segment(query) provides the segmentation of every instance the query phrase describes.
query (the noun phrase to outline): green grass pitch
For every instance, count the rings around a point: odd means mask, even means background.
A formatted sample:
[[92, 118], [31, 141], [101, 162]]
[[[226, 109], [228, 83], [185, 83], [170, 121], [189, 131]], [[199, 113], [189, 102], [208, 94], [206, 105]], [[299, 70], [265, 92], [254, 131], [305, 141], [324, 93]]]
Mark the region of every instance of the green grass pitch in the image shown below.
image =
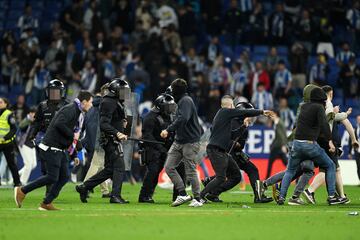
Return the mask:
[[[360, 211], [360, 187], [345, 187], [346, 192], [352, 202], [348, 205], [336, 206], [327, 206], [326, 201], [325, 188], [319, 189], [316, 195], [318, 205], [294, 206], [278, 206], [274, 203], [264, 204], [252, 204], [253, 196], [249, 193], [240, 193], [237, 188], [225, 193], [220, 197], [226, 202], [219, 204], [207, 204], [201, 208], [191, 208], [186, 205], [174, 208], [170, 207], [171, 191], [157, 188], [154, 197], [157, 203], [152, 205], [136, 203], [140, 185], [133, 186], [125, 184], [123, 188], [123, 197], [131, 201], [129, 205], [112, 205], [108, 203], [108, 199], [102, 199], [98, 188], [86, 204], [81, 203], [78, 195], [74, 189], [74, 184], [68, 183], [53, 205], [62, 209], [61, 211], [45, 212], [37, 210], [45, 189], [40, 189], [28, 194], [21, 209], [16, 208], [12, 189], [0, 189], [0, 240], [41, 239], [75, 239], [80, 240], [97, 239], [101, 240], [108, 239], [185, 239], [189, 240], [194, 239], [220, 239], [272, 239], [276, 240], [319, 239], [335, 239], [339, 240], [348, 239], [360, 240], [360, 216], [351, 216], [347, 214], [352, 211]], [[251, 208], [243, 208], [244, 204]]]

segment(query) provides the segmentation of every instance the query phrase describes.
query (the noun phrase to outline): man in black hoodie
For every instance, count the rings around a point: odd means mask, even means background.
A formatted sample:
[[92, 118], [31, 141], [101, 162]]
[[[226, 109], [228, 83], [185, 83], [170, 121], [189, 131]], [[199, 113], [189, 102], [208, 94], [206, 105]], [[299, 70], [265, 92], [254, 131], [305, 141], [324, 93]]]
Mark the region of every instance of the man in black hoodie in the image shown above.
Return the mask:
[[287, 168], [281, 184], [280, 196], [278, 202], [279, 205], [284, 205], [286, 194], [291, 181], [302, 161], [311, 160], [326, 171], [326, 180], [328, 195], [328, 200], [329, 205], [333, 205], [342, 203], [340, 199], [335, 196], [335, 164], [326, 153], [324, 149], [320, 147], [317, 141], [321, 133], [323, 138], [328, 144], [330, 154], [335, 152], [335, 147], [332, 141], [330, 128], [325, 115], [325, 105], [327, 97], [324, 91], [320, 88], [316, 88], [311, 91], [310, 98], [310, 103], [306, 103], [301, 106], [300, 113], [297, 120], [295, 133], [295, 137], [291, 151]]
[[199, 123], [196, 107], [191, 97], [187, 95], [187, 82], [183, 79], [175, 79], [171, 84], [172, 92], [174, 99], [178, 106], [174, 122], [161, 132], [161, 138], [167, 138], [170, 132], [175, 132], [175, 140], [169, 151], [165, 165], [165, 170], [179, 193], [179, 195], [172, 204], [173, 207], [178, 206], [191, 200], [191, 196], [187, 195], [185, 189], [185, 185], [176, 169], [183, 161], [185, 168], [185, 173], [188, 181], [190, 181], [192, 187], [192, 191], [195, 199], [193, 201], [189, 206], [200, 206], [200, 184], [196, 169], [197, 164], [196, 160], [196, 156], [200, 148], [200, 138], [203, 132], [203, 130]]
[[[83, 114], [87, 112], [92, 106], [92, 97], [91, 93], [82, 90], [74, 101], [74, 102], [62, 107], [52, 120], [48, 128], [42, 141], [39, 145], [39, 157], [46, 163], [47, 169], [47, 174], [22, 187], [17, 187], [14, 189], [15, 193], [15, 200], [18, 207], [20, 208], [24, 199], [27, 194], [36, 189], [51, 184], [52, 185], [44, 200], [40, 205], [39, 210], [59, 210], [53, 206], [52, 202], [59, 194], [62, 188], [67, 182], [69, 177], [68, 166], [68, 159], [69, 151], [75, 159], [76, 151], [72, 150], [72, 145], [78, 141], [83, 120]], [[78, 160], [74, 163], [78, 164]]]

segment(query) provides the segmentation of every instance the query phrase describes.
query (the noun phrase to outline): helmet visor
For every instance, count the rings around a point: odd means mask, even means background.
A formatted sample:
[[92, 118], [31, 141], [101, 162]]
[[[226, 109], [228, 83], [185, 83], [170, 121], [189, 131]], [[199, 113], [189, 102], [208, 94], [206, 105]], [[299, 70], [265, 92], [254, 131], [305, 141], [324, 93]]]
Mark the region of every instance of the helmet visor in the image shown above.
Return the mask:
[[119, 99], [122, 100], [129, 100], [130, 98], [131, 93], [131, 89], [129, 88], [122, 88], [120, 89], [119, 90]]
[[49, 100], [56, 101], [61, 100], [62, 96], [61, 95], [61, 89], [51, 88], [49, 89], [48, 90], [48, 94]]

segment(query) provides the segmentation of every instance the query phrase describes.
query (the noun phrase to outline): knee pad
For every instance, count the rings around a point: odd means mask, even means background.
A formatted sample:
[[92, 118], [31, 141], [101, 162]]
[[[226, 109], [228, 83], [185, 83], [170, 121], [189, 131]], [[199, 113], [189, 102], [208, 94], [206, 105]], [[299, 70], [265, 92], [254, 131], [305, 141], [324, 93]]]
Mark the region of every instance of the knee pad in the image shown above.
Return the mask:
[[313, 172], [315, 166], [314, 165], [313, 161], [309, 160], [308, 160], [301, 162], [301, 164], [300, 165], [303, 172]]

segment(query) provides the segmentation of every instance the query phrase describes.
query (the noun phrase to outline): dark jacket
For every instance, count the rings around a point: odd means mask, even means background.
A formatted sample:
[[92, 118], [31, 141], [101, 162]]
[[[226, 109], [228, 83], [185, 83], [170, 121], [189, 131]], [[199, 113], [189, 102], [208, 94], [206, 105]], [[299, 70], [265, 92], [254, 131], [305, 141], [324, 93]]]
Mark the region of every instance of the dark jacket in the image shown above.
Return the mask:
[[85, 137], [81, 140], [82, 146], [86, 149], [88, 156], [89, 159], [92, 159], [93, 154], [94, 154], [97, 136], [97, 133], [99, 125], [99, 108], [102, 97], [96, 96], [93, 100], [93, 106], [86, 114], [84, 120]]
[[280, 118], [279, 121], [276, 125], [274, 122], [275, 128], [275, 137], [273, 141], [270, 146], [271, 150], [276, 149], [280, 149], [287, 144], [287, 140], [286, 129], [284, 124]]
[[117, 136], [115, 135], [119, 132], [123, 133], [124, 131], [124, 122], [126, 119], [126, 110], [124, 105], [117, 98], [113, 97], [105, 96], [101, 102], [100, 107], [100, 123], [101, 137], [104, 138], [113, 138]]
[[76, 103], [70, 103], [59, 110], [54, 117], [49, 126], [42, 141], [46, 146], [54, 147], [65, 150], [72, 144], [74, 135], [74, 128], [78, 122], [79, 116], [81, 112], [78, 107]]
[[51, 121], [55, 115], [57, 111], [68, 103], [67, 101], [63, 100], [58, 103], [55, 103], [47, 100], [40, 103], [37, 109], [34, 122], [31, 124], [31, 128], [28, 134], [28, 140], [33, 140], [39, 132], [45, 133]]
[[309, 102], [311, 103], [304, 103], [301, 107], [297, 122], [295, 133], [295, 139], [300, 140], [305, 140], [316, 141], [319, 137], [321, 132], [326, 140], [327, 141], [331, 140], [331, 133], [329, 125], [326, 118], [324, 106], [319, 103]]
[[[166, 143], [168, 139], [164, 140], [165, 139], [161, 138], [160, 134], [162, 130], [167, 128], [171, 121], [170, 117], [161, 115], [160, 113], [155, 111], [153, 109], [147, 113], [143, 120], [142, 135], [143, 139], [158, 141]], [[146, 143], [145, 146], [148, 147], [153, 148], [158, 151], [161, 152], [167, 152], [169, 147], [169, 143], [165, 145], [161, 144]]]
[[176, 113], [175, 120], [167, 129], [168, 132], [176, 132], [175, 138], [175, 142], [182, 144], [190, 143], [194, 143], [199, 141], [202, 134], [203, 134], [203, 130], [199, 123], [198, 118], [197, 110], [192, 98], [185, 94], [180, 99], [178, 102], [178, 107]]
[[211, 134], [209, 142], [209, 145], [215, 146], [225, 151], [229, 150], [232, 142], [231, 139], [232, 135], [231, 130], [231, 123], [232, 119], [237, 118], [254, 117], [263, 114], [263, 110], [251, 109], [243, 110], [237, 109], [233, 109], [221, 108], [217, 113], [213, 121], [211, 130]]

